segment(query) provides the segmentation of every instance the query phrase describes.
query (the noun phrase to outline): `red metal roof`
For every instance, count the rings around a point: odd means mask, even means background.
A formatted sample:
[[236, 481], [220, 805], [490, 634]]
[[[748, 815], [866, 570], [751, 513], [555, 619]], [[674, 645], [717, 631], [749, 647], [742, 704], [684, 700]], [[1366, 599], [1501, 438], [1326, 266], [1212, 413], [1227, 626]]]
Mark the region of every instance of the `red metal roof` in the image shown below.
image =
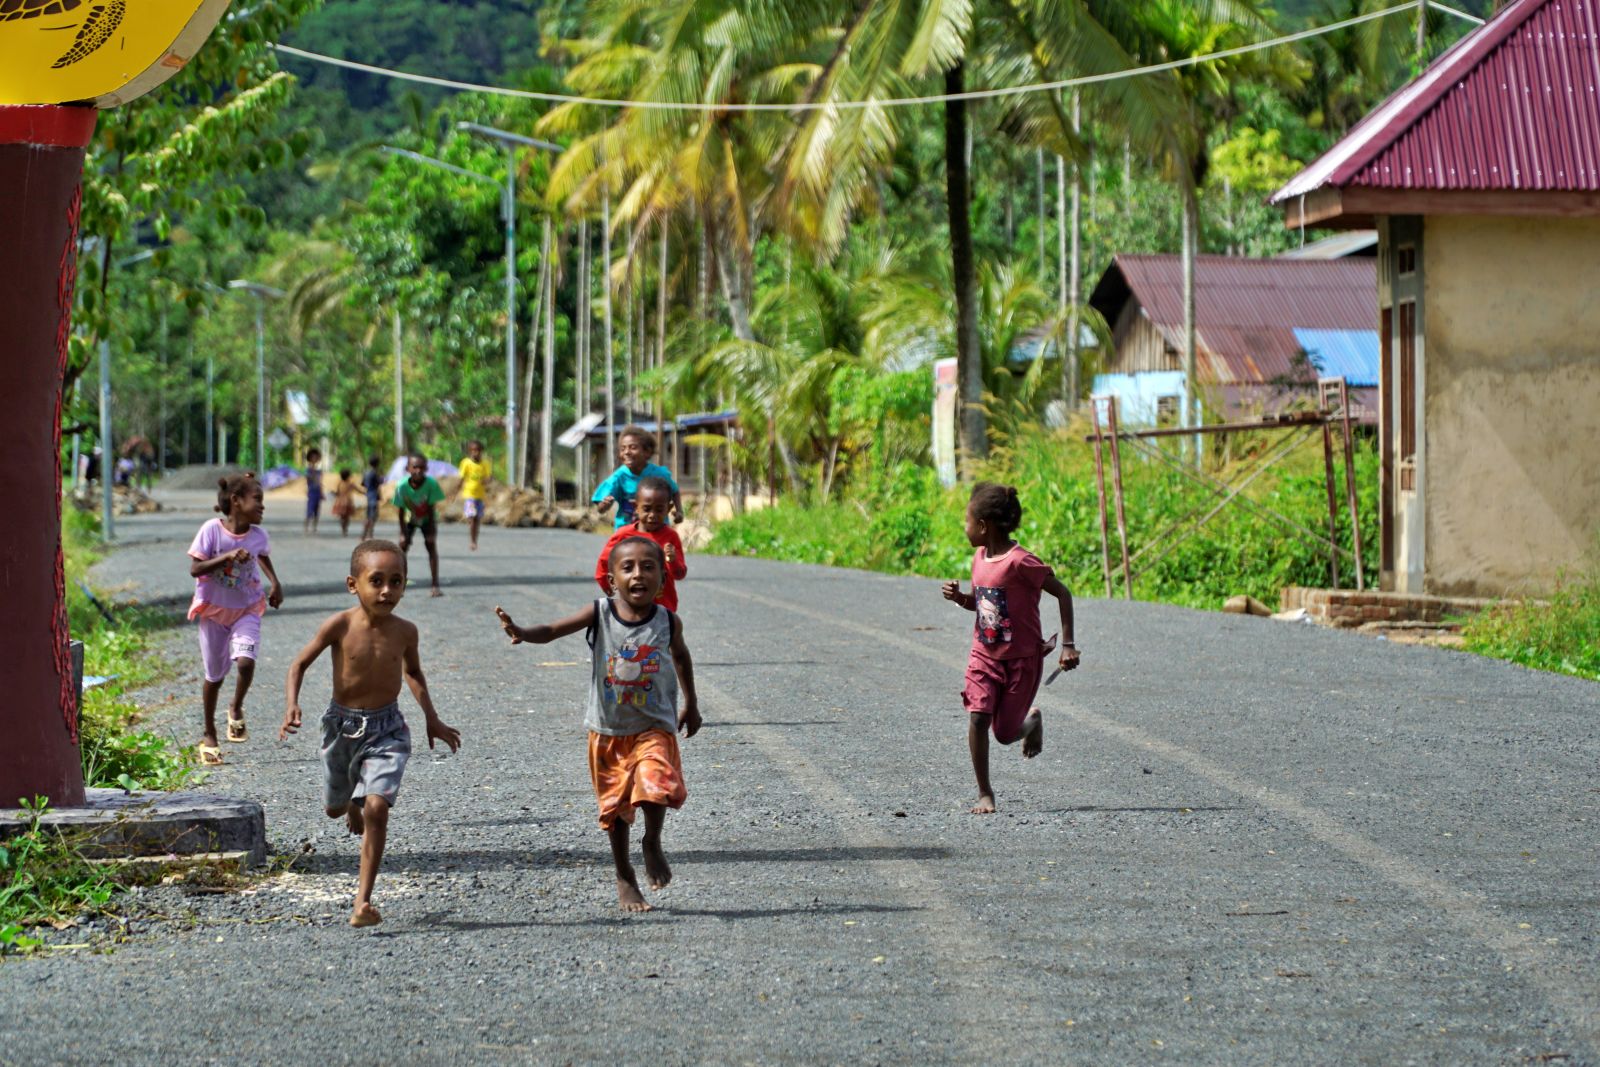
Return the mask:
[[[1252, 259], [1222, 256], [1199, 256], [1196, 265], [1197, 367], [1201, 381], [1224, 383], [1262, 383], [1305, 375], [1302, 350], [1294, 329], [1377, 330], [1376, 261], [1368, 257], [1331, 260]], [[1183, 351], [1182, 258], [1175, 255], [1117, 255], [1097, 285], [1089, 303], [1113, 326], [1126, 301], [1133, 298], [1175, 351]]]
[[1425, 72], [1366, 117], [1337, 144], [1271, 197], [1278, 204], [1325, 187], [1361, 186], [1386, 189], [1510, 191], [1600, 191], [1600, 0], [1517, 0], [1434, 61]]

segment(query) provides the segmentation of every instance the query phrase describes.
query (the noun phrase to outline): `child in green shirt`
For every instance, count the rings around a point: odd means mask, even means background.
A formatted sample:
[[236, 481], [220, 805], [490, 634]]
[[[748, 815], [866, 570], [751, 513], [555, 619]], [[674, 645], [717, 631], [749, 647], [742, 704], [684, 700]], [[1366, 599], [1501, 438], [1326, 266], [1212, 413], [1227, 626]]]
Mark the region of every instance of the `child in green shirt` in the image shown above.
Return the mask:
[[437, 506], [444, 501], [445, 496], [438, 482], [427, 474], [427, 459], [419, 453], [411, 453], [408, 457], [407, 472], [409, 477], [398, 484], [392, 502], [398, 510], [401, 530], [400, 547], [408, 555], [414, 534], [420, 529], [428, 553], [432, 583], [431, 597], [443, 596], [439, 583], [439, 562], [436, 542], [437, 530]]

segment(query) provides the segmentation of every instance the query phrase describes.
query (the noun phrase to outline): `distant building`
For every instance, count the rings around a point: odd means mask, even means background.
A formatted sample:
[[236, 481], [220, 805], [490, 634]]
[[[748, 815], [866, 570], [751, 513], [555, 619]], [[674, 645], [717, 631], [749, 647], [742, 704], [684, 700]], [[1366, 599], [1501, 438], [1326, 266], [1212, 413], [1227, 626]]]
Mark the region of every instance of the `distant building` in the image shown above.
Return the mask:
[[[1313, 401], [1318, 376], [1344, 376], [1352, 388], [1352, 403], [1362, 412], [1374, 402], [1378, 368], [1375, 267], [1373, 258], [1301, 259], [1256, 259], [1200, 255], [1196, 267], [1197, 396], [1209, 422], [1268, 414]], [[1095, 377], [1094, 392], [1118, 396], [1122, 420], [1130, 424], [1154, 424], [1176, 420], [1184, 390], [1182, 258], [1175, 255], [1117, 255], [1096, 286], [1089, 302], [1110, 328], [1112, 349], [1103, 372]]]
[[1600, 519], [1600, 303], [1595, 294], [1600, 261], [1600, 11], [1595, 0], [1516, 0], [1449, 50], [1271, 198], [1292, 227], [1375, 228], [1379, 236], [1374, 321], [1380, 331], [1381, 563], [1383, 588], [1409, 593], [1497, 595], [1545, 591], [1595, 548]]

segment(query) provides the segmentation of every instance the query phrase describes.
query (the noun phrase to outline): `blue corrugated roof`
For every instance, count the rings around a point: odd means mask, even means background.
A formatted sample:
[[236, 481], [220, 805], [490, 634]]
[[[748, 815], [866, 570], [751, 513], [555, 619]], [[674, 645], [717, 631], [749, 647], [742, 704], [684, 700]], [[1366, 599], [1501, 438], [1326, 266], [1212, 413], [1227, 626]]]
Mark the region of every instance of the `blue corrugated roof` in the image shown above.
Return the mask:
[[1350, 386], [1376, 387], [1379, 383], [1380, 345], [1377, 330], [1353, 330], [1294, 328], [1293, 332], [1298, 343], [1324, 376], [1333, 377], [1343, 376]]

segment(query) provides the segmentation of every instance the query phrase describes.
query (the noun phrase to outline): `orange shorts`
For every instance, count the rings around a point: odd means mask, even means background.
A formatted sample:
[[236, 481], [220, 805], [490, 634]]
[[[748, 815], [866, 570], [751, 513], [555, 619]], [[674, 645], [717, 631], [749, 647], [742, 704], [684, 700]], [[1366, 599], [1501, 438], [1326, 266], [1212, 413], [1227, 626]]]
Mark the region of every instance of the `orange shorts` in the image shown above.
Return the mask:
[[618, 818], [631, 825], [634, 820], [636, 804], [657, 803], [676, 809], [681, 808], [687, 797], [676, 736], [663, 730], [650, 730], [636, 735], [614, 736], [590, 732], [588, 748], [591, 775], [599, 807], [599, 821], [602, 828], [609, 830]]

